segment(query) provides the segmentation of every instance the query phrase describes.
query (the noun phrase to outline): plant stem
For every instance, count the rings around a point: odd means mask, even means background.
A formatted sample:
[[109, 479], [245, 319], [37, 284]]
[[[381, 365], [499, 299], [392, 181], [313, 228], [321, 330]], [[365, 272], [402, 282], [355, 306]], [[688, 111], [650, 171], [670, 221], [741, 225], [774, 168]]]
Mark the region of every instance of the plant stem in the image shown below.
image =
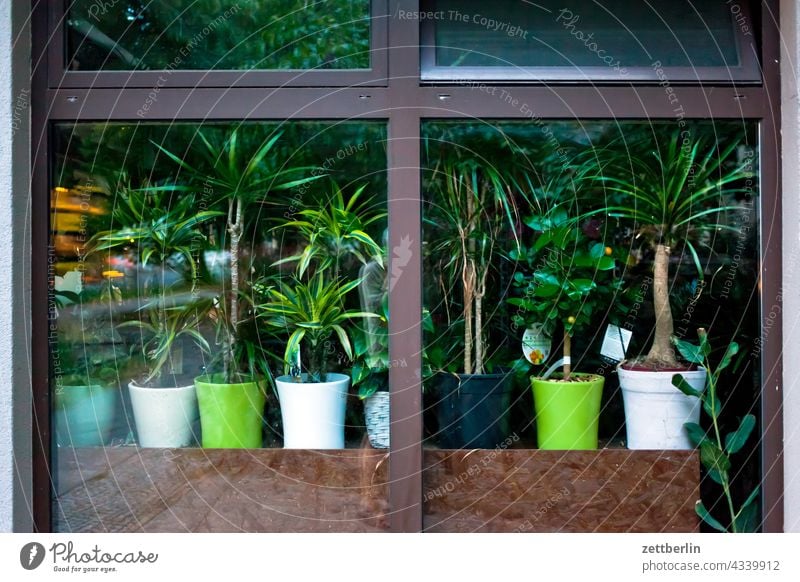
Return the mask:
[[569, 381], [571, 374], [571, 360], [567, 360], [571, 358], [571, 337], [565, 329], [564, 335], [564, 339], [563, 354], [565, 361], [563, 365], [563, 375], [565, 381]]
[[[711, 412], [711, 417], [715, 440], [719, 450], [724, 451], [724, 445], [719, 426], [718, 416], [719, 412], [716, 408], [717, 397], [716, 396], [716, 385], [717, 379], [716, 374], [708, 372], [708, 384]], [[720, 476], [723, 490], [731, 517], [731, 527], [734, 533], [738, 533], [738, 528], [736, 522], [736, 514], [730, 489], [729, 477], [727, 471], [720, 471]], [[710, 363], [706, 357], [705, 365], [707, 370], [712, 370]]]
[[654, 265], [653, 294], [654, 309], [656, 318], [653, 344], [646, 358], [647, 362], [657, 366], [670, 367], [677, 366], [677, 360], [671, 342], [671, 338], [674, 332], [673, 319], [669, 302], [669, 269], [670, 247], [663, 244], [657, 244]]
[[[231, 281], [228, 342], [225, 366], [226, 370], [226, 376], [230, 373], [234, 363], [235, 346], [238, 322], [239, 274], [239, 249], [242, 232], [243, 213], [242, 202], [238, 197], [233, 197], [230, 203], [228, 216], [229, 220], [228, 229], [231, 237], [230, 246], [230, 263]], [[235, 213], [235, 220], [231, 222], [231, 218]]]

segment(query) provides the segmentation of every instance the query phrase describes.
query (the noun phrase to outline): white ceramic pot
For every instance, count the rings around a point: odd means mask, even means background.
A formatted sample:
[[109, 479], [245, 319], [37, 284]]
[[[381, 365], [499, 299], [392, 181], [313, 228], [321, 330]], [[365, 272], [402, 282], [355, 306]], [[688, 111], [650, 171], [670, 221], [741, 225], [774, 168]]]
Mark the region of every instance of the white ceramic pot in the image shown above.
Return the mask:
[[134, 382], [130, 382], [129, 388], [138, 437], [139, 446], [151, 448], [177, 448], [191, 445], [194, 439], [193, 426], [199, 417], [195, 385], [165, 388], [153, 388], [137, 386]]
[[[701, 406], [700, 398], [687, 396], [672, 384], [672, 377], [677, 372], [659, 372], [627, 370], [618, 366], [618, 374], [623, 395], [627, 432], [627, 445], [629, 449], [644, 450], [686, 450], [694, 448], [683, 425], [688, 422], [698, 423]], [[679, 372], [691, 386], [701, 392], [705, 390], [706, 370], [701, 368], [695, 371]]]
[[364, 400], [366, 425], [370, 444], [375, 448], [389, 448], [390, 442], [390, 393], [386, 391], [378, 391]]
[[342, 374], [328, 373], [326, 382], [318, 383], [303, 383], [293, 382], [291, 376], [282, 376], [276, 379], [284, 431], [284, 448], [299, 449], [344, 449], [344, 419], [350, 378]]

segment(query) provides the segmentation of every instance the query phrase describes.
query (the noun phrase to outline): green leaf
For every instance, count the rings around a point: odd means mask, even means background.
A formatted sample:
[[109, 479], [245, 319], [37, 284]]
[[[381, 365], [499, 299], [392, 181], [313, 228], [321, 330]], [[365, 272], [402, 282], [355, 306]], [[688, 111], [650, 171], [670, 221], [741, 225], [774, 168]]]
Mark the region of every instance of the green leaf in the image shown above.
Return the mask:
[[676, 387], [682, 392], [688, 396], [692, 396], [702, 398], [702, 393], [691, 386], [681, 374], [674, 374], [672, 378], [672, 384]]
[[707, 524], [716, 530], [725, 534], [728, 530], [723, 525], [710, 514], [704, 505], [702, 501], [697, 501], [695, 507], [695, 511], [698, 516]]
[[750, 505], [743, 506], [735, 517], [736, 531], [738, 533], [755, 533], [758, 528], [758, 504], [748, 504]]
[[574, 279], [571, 283], [574, 288], [581, 294], [586, 294], [593, 290], [596, 286], [596, 284], [593, 280], [589, 279]]
[[605, 256], [605, 244], [597, 242], [593, 244], [590, 248], [589, 253], [591, 257], [595, 259], [599, 259]]
[[533, 294], [537, 297], [543, 298], [547, 298], [552, 297], [558, 294], [561, 290], [561, 286], [552, 284], [546, 284], [542, 285], [537, 285]]
[[707, 469], [707, 473], [709, 477], [713, 481], [719, 485], [723, 485], [723, 482], [721, 474], [717, 470], [713, 469]]
[[728, 472], [731, 466], [730, 460], [726, 454], [714, 443], [708, 439], [700, 444], [700, 455], [702, 464], [710, 470], [716, 470], [722, 475]]
[[760, 487], [756, 486], [754, 490], [750, 494], [744, 503], [742, 504], [742, 508], [748, 507], [758, 498], [760, 491]]
[[725, 443], [725, 449], [730, 454], [738, 453], [746, 443], [756, 424], [756, 420], [754, 416], [750, 414], [743, 417], [736, 431], [730, 433], [726, 436]]
[[607, 256], [601, 256], [597, 262], [596, 268], [601, 271], [606, 271], [611, 270], [615, 268], [615, 261], [613, 257]]
[[683, 358], [689, 362], [697, 364], [700, 364], [704, 362], [704, 356], [703, 351], [700, 346], [691, 343], [685, 340], [673, 338], [674, 343]]
[[687, 422], [684, 425], [690, 440], [694, 445], [695, 447], [699, 447], [708, 437], [706, 432], [696, 423]]
[[739, 351], [739, 345], [735, 342], [731, 342], [728, 347], [717, 369], [719, 371], [723, 370], [729, 366], [733, 359]]

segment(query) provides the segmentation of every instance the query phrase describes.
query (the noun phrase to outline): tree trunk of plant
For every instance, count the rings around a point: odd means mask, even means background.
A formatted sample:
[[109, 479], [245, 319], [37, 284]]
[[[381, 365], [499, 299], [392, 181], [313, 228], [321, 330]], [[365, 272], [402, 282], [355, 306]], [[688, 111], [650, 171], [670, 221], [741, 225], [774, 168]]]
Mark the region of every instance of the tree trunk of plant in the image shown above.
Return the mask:
[[473, 308], [475, 293], [475, 267], [474, 263], [471, 259], [467, 259], [464, 269], [462, 279], [463, 286], [464, 334], [464, 374], [471, 374], [473, 371], [473, 363], [472, 359], [473, 343]]
[[564, 333], [563, 356], [564, 357], [563, 372], [563, 378], [566, 382], [570, 380], [571, 372], [571, 337], [565, 329]]
[[674, 332], [674, 325], [669, 300], [669, 269], [670, 247], [660, 244], [656, 248], [654, 268], [653, 293], [654, 308], [656, 318], [653, 344], [646, 358], [647, 363], [656, 367], [673, 367], [677, 365], [677, 361], [671, 339]]
[[[239, 249], [243, 226], [242, 202], [234, 197], [229, 208], [229, 224], [228, 228], [230, 236], [230, 266], [231, 278], [228, 339], [225, 367], [227, 376], [234, 367], [234, 359], [236, 338], [238, 322], [238, 304], [240, 283], [239, 278]], [[235, 220], [231, 222], [232, 214], [235, 214]]]
[[483, 272], [477, 277], [478, 281], [475, 296], [475, 326], [474, 333], [475, 355], [475, 365], [474, 374], [484, 374], [484, 352], [482, 312], [482, 300], [485, 294], [486, 286], [486, 277], [488, 269], [487, 265], [482, 265]]

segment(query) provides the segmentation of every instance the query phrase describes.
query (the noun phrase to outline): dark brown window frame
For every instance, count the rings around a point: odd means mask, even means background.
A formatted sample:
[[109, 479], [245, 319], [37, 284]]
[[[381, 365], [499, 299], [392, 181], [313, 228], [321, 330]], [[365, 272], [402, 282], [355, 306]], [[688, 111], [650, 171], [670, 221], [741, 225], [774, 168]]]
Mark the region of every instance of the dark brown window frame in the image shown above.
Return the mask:
[[[435, 19], [424, 19], [421, 24], [421, 77], [424, 82], [437, 83], [457, 83], [467, 79], [488, 82], [550, 83], [595, 84], [624, 82], [628, 83], [657, 84], [662, 82], [657, 71], [647, 66], [626, 67], [627, 71], [624, 76], [607, 66], [565, 67], [450, 67], [436, 65]], [[720, 67], [663, 67], [663, 74], [674, 84], [683, 83], [758, 84], [762, 82], [759, 65], [757, 44], [754, 37], [747, 38], [742, 27], [734, 22], [734, 31], [739, 62], [738, 66]], [[753, 30], [750, 3], [744, 0], [738, 5], [745, 23]], [[421, 0], [421, 10], [434, 11], [434, 0]]]
[[[163, 87], [146, 120], [221, 120], [382, 119], [388, 121], [389, 223], [391, 247], [398, 246], [403, 237], [411, 236], [411, 258], [390, 295], [391, 359], [407, 358], [408, 366], [390, 369], [392, 424], [390, 459], [390, 524], [392, 532], [422, 532], [422, 407], [420, 379], [422, 280], [420, 142], [421, 122], [435, 118], [481, 118], [526, 119], [517, 108], [491, 94], [494, 86], [478, 85], [442, 87], [424, 86], [420, 79], [420, 33], [418, 21], [388, 18], [387, 61], [390, 73], [381, 87], [347, 87], [348, 72], [342, 72], [341, 87], [209, 87]], [[59, 81], [64, 72], [48, 77], [48, 39], [52, 40], [47, 3], [38, 2], [33, 10], [34, 57], [33, 61], [32, 206], [32, 348], [34, 484], [33, 507], [36, 530], [51, 531], [50, 414], [48, 327], [48, 300], [50, 133], [54, 121], [143, 121], [136, 113], [148, 95], [148, 79], [138, 79], [139, 73], [90, 87], [65, 87]], [[674, 87], [686, 118], [746, 119], [759, 122], [761, 183], [760, 300], [762, 323], [781, 295], [780, 98], [778, 0], [764, 0], [761, 6], [762, 84], [758, 86], [707, 86], [699, 84]], [[505, 86], [523, 102], [535, 104], [538, 119], [675, 119], [675, 109], [662, 87], [634, 85], [608, 86], [587, 84], [580, 86]], [[762, 375], [761, 440], [763, 531], [778, 532], [783, 530], [782, 324], [779, 317], [770, 321], [771, 331], [762, 337]], [[390, 0], [389, 13], [420, 8], [416, 0]]]
[[211, 71], [193, 70], [175, 70], [164, 76], [164, 70], [138, 71], [70, 71], [66, 69], [66, 48], [64, 24], [67, 6], [70, 0], [54, 1], [49, 13], [50, 41], [47, 48], [49, 88], [80, 88], [121, 87], [158, 88], [237, 87], [373, 86], [385, 86], [388, 70], [388, 55], [386, 50], [388, 39], [388, 0], [370, 0], [371, 27], [370, 32], [370, 69], [321, 69], [299, 70], [295, 69], [267, 70], [215, 70]]

